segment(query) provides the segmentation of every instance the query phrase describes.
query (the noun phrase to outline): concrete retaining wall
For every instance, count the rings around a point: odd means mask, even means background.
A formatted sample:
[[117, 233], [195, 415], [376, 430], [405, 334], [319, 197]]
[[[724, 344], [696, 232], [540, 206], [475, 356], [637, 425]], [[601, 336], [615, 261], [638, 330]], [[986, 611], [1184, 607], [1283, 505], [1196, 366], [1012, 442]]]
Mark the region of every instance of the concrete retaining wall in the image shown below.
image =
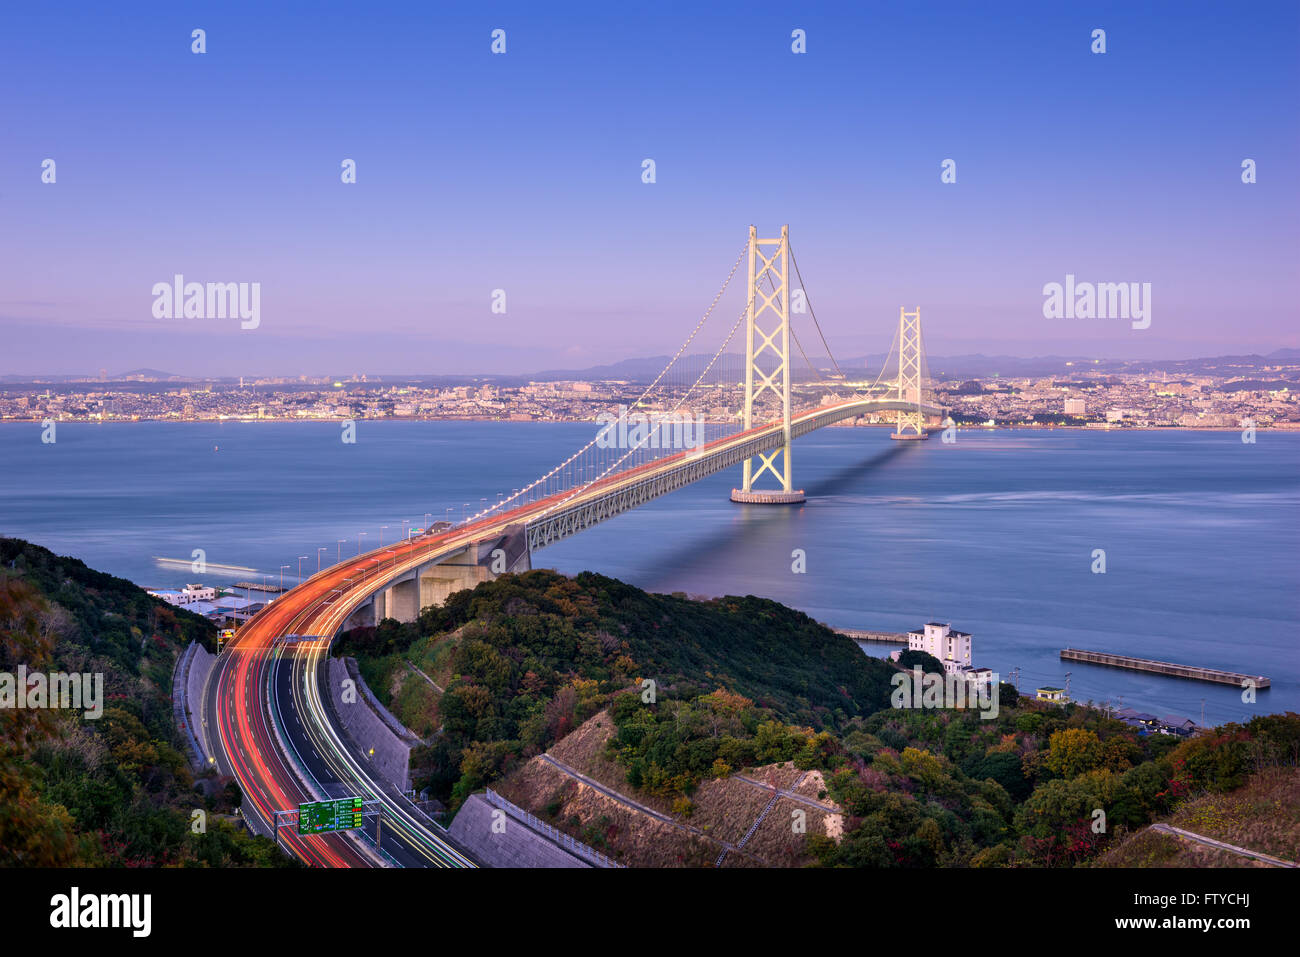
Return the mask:
[[583, 868], [591, 865], [564, 850], [504, 811], [498, 811], [504, 824], [493, 828], [495, 809], [482, 794], [473, 794], [457, 813], [450, 829], [451, 836], [469, 850], [480, 862], [490, 867], [515, 868]]
[[184, 735], [191, 764], [196, 772], [202, 772], [208, 765], [206, 750], [202, 745], [203, 733], [201, 724], [204, 687], [216, 661], [216, 656], [195, 642], [191, 642], [179, 658], [173, 677], [173, 693], [174, 715], [178, 729]]
[[[355, 660], [331, 658], [327, 664], [328, 700], [339, 720], [339, 725], [352, 739], [358, 752], [372, 762], [375, 774], [404, 792], [410, 789], [409, 759], [411, 747], [421, 740], [408, 731], [374, 696], [357, 671]], [[345, 680], [351, 680], [356, 690], [353, 701], [344, 701]]]

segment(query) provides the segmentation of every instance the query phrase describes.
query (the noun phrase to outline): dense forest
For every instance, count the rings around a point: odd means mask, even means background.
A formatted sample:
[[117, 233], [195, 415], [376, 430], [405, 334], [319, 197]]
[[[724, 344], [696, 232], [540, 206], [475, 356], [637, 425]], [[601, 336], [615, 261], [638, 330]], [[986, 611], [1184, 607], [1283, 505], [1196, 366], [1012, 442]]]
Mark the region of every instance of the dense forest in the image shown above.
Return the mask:
[[[678, 595], [653, 595], [591, 572], [572, 578], [539, 570], [480, 584], [406, 625], [391, 621], [344, 635], [334, 653], [356, 655], [371, 686], [429, 743], [412, 755], [414, 779], [455, 808], [472, 792], [507, 774], [605, 708], [616, 726], [606, 750], [626, 775], [625, 790], [666, 799], [686, 819], [701, 781], [750, 767], [783, 762], [824, 772], [827, 794], [847, 812], [840, 840], [808, 835], [810, 859], [824, 866], [917, 867], [950, 866], [1065, 866], [1089, 863], [1116, 840], [1170, 812], [1192, 795], [1233, 791], [1257, 773], [1300, 764], [1300, 715], [1263, 716], [1189, 739], [1142, 733], [1085, 705], [1054, 705], [1018, 697], [1012, 685], [1000, 684], [997, 716], [986, 720], [976, 710], [892, 708], [888, 699], [895, 665], [863, 654], [855, 644], [798, 612], [753, 596], [697, 601]], [[941, 668], [929, 655], [905, 653], [902, 664]], [[431, 680], [405, 680], [412, 667]]]
[[23, 665], [29, 674], [59, 672], [103, 675], [102, 717], [86, 718], [82, 710], [0, 708], [0, 865], [13, 866], [263, 866], [289, 863], [272, 842], [250, 836], [232, 815], [240, 800], [237, 786], [212, 774], [196, 781], [183, 750], [171, 710], [171, 673], [179, 653], [190, 640], [215, 649], [215, 629], [204, 619], [154, 598], [131, 582], [90, 569], [84, 563], [17, 539], [0, 538], [0, 672], [12, 675]]
[[586, 572], [571, 578], [544, 570], [502, 577], [452, 595], [445, 606], [425, 609], [418, 621], [405, 626], [389, 619], [376, 628], [351, 631], [335, 644], [334, 653], [358, 656], [367, 680], [382, 696], [407, 661], [430, 662], [449, 678], [442, 696], [397, 708], [402, 718], [423, 733], [436, 730], [432, 745], [413, 754], [414, 779], [453, 806], [524, 759], [538, 753], [608, 704], [615, 693], [653, 681], [655, 697], [688, 699], [723, 687], [752, 700], [761, 711], [784, 723], [830, 730], [845, 726], [854, 715], [873, 712], [888, 702], [892, 666], [862, 654], [856, 646], [803, 614], [762, 598], [733, 596], [706, 602], [647, 593], [614, 579]]

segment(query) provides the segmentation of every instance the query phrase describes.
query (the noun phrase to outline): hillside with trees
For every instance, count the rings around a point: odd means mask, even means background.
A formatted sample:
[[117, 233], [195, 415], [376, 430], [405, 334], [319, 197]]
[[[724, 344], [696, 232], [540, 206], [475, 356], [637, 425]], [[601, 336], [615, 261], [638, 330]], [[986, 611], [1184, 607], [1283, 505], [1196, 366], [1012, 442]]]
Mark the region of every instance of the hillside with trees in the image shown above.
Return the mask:
[[[694, 601], [682, 596], [652, 595], [610, 578], [586, 572], [571, 579], [548, 570], [503, 577], [452, 595], [444, 607], [425, 609], [418, 621], [405, 626], [389, 619], [376, 628], [351, 631], [335, 644], [335, 653], [357, 656], [368, 683], [417, 733], [437, 735], [432, 745], [413, 754], [413, 779], [452, 805], [550, 745], [610, 703], [616, 693], [651, 682], [657, 699], [688, 700], [723, 688], [750, 699], [758, 711], [781, 723], [837, 730], [857, 714], [872, 712], [888, 702], [892, 666], [862, 654], [856, 645], [801, 613], [753, 596]], [[413, 664], [445, 690], [440, 696], [409, 668]]]
[[[864, 655], [856, 644], [798, 612], [753, 596], [696, 601], [681, 595], [651, 595], [605, 576], [585, 573], [573, 578], [539, 570], [479, 584], [405, 625], [390, 620], [343, 636], [334, 652], [357, 656], [368, 682], [401, 719], [430, 742], [412, 754], [413, 780], [455, 809], [474, 791], [504, 780], [598, 713], [607, 711], [610, 721], [603, 785], [689, 821], [701, 786], [759, 766], [817, 771], [826, 782], [825, 797], [844, 810], [845, 824], [835, 838], [809, 832], [798, 857], [829, 867], [1072, 866], [1097, 862], [1108, 848], [1199, 796], [1231, 793], [1263, 770], [1294, 776], [1300, 759], [1300, 715], [1264, 716], [1187, 739], [1139, 732], [1091, 707], [1021, 699], [1011, 685], [1001, 684], [997, 716], [986, 719], [972, 709], [904, 709], [889, 706], [893, 664]], [[931, 658], [911, 655], [925, 671], [938, 666]], [[594, 840], [590, 826], [573, 835]]]
[[[210, 778], [198, 791], [171, 710], [171, 676], [178, 654], [190, 640], [215, 649], [215, 628], [202, 617], [171, 607], [128, 581], [90, 569], [84, 563], [17, 539], [0, 538], [0, 671], [13, 676], [24, 665], [28, 674], [58, 672], [103, 675], [102, 717], [86, 718], [83, 710], [7, 707], [0, 710], [0, 866], [204, 866], [279, 865], [288, 862], [270, 841], [249, 836], [231, 817], [241, 798], [234, 784]], [[194, 811], [206, 814], [204, 833], [193, 832]]]

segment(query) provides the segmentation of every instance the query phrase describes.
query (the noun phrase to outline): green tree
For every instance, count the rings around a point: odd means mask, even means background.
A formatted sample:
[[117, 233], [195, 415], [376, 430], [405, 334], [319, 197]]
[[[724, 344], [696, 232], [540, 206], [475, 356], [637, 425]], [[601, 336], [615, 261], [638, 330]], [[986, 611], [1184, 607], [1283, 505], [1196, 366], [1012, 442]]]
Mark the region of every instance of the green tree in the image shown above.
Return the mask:
[[1049, 739], [1048, 755], [1045, 760], [1045, 766], [1054, 773], [1066, 778], [1071, 778], [1100, 766], [1103, 759], [1103, 749], [1099, 738], [1094, 732], [1080, 728], [1069, 728], [1052, 734]]
[[918, 649], [908, 649], [901, 652], [897, 663], [899, 667], [908, 670], [918, 666], [922, 669], [923, 673], [929, 674], [936, 673], [940, 675], [944, 674], [944, 666], [938, 659], [926, 652]]

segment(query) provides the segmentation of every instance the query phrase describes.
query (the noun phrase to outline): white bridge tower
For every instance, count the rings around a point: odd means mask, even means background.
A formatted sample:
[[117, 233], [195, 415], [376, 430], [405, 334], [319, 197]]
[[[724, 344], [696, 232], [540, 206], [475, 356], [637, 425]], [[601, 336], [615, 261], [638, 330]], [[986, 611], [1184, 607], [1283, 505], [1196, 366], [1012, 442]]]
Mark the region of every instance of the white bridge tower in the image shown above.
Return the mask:
[[[804, 491], [792, 489], [791, 472], [790, 392], [789, 262], [788, 225], [782, 226], [780, 238], [761, 239], [752, 224], [749, 229], [748, 268], [749, 277], [746, 334], [746, 368], [743, 424], [746, 431], [754, 426], [754, 402], [769, 391], [780, 404], [784, 423], [784, 443], [770, 453], [759, 453], [760, 464], [755, 469], [753, 457], [744, 461], [742, 488], [732, 490], [731, 501], [749, 504], [787, 504], [804, 502]], [[755, 489], [752, 484], [768, 471], [782, 486], [778, 489]]]
[[896, 431], [889, 437], [896, 440], [923, 440], [928, 438], [921, 409], [922, 389], [921, 356], [921, 326], [919, 308], [909, 314], [901, 305], [898, 336], [899, 350], [899, 361], [897, 383], [897, 397], [899, 401], [915, 405], [915, 409], [897, 410]]

